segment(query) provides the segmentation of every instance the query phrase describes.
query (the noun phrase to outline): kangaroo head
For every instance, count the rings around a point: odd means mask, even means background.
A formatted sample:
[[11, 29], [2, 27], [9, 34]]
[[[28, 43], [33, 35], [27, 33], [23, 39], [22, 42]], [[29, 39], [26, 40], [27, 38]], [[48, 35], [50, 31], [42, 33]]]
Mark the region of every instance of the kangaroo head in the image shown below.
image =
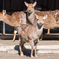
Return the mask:
[[30, 13], [34, 12], [34, 7], [36, 6], [37, 2], [32, 3], [34, 4], [29, 4], [26, 2], [24, 2], [27, 7], [27, 12]]

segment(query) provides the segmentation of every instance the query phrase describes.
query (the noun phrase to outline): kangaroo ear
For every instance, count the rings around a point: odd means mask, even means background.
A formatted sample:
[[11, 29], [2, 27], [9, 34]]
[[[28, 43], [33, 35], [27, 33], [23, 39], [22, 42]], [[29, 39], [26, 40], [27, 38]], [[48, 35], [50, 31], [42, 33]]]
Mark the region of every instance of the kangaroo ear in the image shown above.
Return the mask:
[[3, 17], [6, 13], [6, 10], [3, 10]]
[[26, 2], [24, 2], [27, 7], [28, 7], [28, 3]]
[[33, 4], [33, 7], [35, 7], [37, 3], [36, 0]]
[[35, 13], [36, 19], [38, 19], [38, 15], [36, 14]]
[[48, 16], [46, 15], [42, 18], [45, 20]]

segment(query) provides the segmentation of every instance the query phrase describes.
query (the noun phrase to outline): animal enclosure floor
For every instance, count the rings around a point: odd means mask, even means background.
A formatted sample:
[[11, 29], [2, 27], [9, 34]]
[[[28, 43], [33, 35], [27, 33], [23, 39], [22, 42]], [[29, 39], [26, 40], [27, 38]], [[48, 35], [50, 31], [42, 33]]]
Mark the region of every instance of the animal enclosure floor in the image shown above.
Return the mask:
[[[16, 58], [21, 59], [34, 59], [32, 58], [37, 59], [59, 59], [59, 53], [57, 54], [55, 53], [54, 55], [53, 53], [47, 54], [49, 53], [45, 54], [44, 53], [40, 54], [42, 53], [37, 53], [38, 57], [36, 58], [37, 57], [30, 58], [30, 56], [31, 52], [29, 52], [30, 50], [29, 49], [25, 49], [24, 54], [24, 56], [22, 57], [17, 53], [7, 53], [6, 51], [4, 52], [0, 51], [0, 59], [18, 59]], [[12, 38], [11, 40], [4, 40], [0, 39], [0, 46], [5, 46], [9, 46], [9, 47], [14, 45], [17, 46], [19, 45], [19, 40], [15, 40], [15, 42], [12, 42]], [[42, 40], [44, 41], [39, 41], [38, 45], [59, 45], [59, 41], [57, 40], [50, 40], [46, 41], [48, 40]], [[29, 46], [31, 44], [28, 43], [24, 44]], [[3, 47], [1, 47], [1, 48], [2, 48]], [[8, 49], [8, 51], [9, 51], [9, 50]], [[40, 51], [40, 50], [39, 49], [39, 51]], [[11, 52], [11, 51], [10, 50], [10, 52]]]
[[[43, 41], [38, 41], [40, 42], [36, 45], [59, 45], [59, 40], [41, 40]], [[6, 45], [19, 45], [19, 40], [15, 40], [13, 43], [11, 38], [11, 40], [6, 39], [8, 40], [6, 40], [2, 39], [4, 40], [0, 39], [0, 46], [3, 45], [1, 46]], [[27, 45], [31, 45], [28, 43], [24, 44]]]
[[[59, 40], [59, 33], [51, 33], [49, 34], [44, 34], [43, 36], [43, 40], [52, 40], [50, 39], [55, 40]], [[0, 39], [12, 39], [14, 35], [15, 34], [9, 34], [5, 33], [7, 34], [1, 34], [0, 32]], [[18, 39], [18, 33], [16, 36], [16, 39]]]
[[18, 54], [12, 54], [4, 52], [0, 52], [0, 59], [59, 59], [59, 54], [38, 54], [37, 53], [38, 57], [34, 57], [32, 58], [28, 55], [31, 53], [27, 54], [27, 53], [22, 57]]

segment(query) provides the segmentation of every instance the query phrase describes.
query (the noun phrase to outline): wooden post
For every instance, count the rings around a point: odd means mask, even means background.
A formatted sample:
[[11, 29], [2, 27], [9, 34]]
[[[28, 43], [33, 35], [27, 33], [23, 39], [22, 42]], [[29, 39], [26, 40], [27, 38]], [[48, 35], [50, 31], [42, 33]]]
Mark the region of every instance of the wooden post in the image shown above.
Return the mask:
[[[3, 34], [5, 34], [5, 23], [3, 21]], [[5, 8], [5, 0], [3, 0], [3, 11]]]
[[5, 22], [3, 22], [3, 34], [5, 34]]

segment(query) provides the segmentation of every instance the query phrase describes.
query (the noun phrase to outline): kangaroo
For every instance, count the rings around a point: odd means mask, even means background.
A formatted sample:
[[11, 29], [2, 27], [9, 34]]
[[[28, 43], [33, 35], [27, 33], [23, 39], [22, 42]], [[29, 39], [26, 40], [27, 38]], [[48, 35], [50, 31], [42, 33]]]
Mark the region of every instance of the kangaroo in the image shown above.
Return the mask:
[[[36, 26], [34, 25], [27, 24], [23, 24], [17, 28], [17, 31], [19, 36], [20, 44], [19, 42], [20, 51], [20, 55], [23, 56], [23, 47], [24, 43], [29, 42], [30, 42], [31, 48], [31, 57], [33, 57], [33, 48], [35, 45], [35, 57], [37, 57], [36, 47], [40, 36], [43, 30], [43, 27], [45, 15], [44, 17], [40, 16], [40, 17], [36, 15], [37, 21], [37, 25]], [[43, 20], [38, 19], [41, 17]]]

